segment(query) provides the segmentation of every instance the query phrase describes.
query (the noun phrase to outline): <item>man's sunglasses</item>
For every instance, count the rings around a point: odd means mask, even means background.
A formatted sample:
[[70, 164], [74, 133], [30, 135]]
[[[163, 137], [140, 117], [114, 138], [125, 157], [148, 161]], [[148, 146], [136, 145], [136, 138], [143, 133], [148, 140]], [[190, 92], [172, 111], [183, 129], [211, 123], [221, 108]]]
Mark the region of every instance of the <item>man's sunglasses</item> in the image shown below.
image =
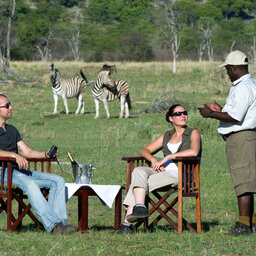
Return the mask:
[[184, 112], [176, 112], [171, 115], [174, 116], [180, 116], [183, 115], [181, 114], [188, 115], [188, 112], [186, 111], [182, 111]]
[[3, 106], [0, 106], [0, 108], [4, 108], [9, 109], [10, 105], [11, 107], [11, 102], [7, 102], [9, 103], [5, 103], [7, 104]]

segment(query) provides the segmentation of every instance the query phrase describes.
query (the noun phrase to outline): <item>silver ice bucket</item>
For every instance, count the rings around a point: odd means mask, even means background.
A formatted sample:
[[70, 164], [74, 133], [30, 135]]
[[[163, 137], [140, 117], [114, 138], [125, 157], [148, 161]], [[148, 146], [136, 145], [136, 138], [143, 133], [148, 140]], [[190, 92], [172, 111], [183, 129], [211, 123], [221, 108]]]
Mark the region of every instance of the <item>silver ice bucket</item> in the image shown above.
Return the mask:
[[72, 166], [72, 169], [75, 183], [80, 184], [91, 184], [92, 180], [93, 173], [96, 168], [91, 164], [87, 165], [77, 164], [79, 165]]

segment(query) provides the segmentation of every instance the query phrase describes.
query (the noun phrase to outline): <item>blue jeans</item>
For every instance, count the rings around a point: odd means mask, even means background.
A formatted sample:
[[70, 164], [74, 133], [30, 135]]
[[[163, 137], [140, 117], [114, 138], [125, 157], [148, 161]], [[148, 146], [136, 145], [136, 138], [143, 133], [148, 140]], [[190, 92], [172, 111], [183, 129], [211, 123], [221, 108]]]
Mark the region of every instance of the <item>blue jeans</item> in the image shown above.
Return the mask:
[[[21, 170], [17, 167], [13, 165], [13, 170], [12, 183], [16, 185], [26, 194], [31, 205], [36, 214], [42, 223], [44, 227], [47, 232], [51, 232], [54, 227], [57, 223], [62, 222], [65, 226], [67, 223], [67, 214], [65, 196], [65, 180], [60, 176], [44, 172], [36, 171]], [[40, 187], [49, 188], [49, 195], [48, 202], [44, 197], [41, 192]], [[4, 181], [7, 182], [7, 169], [4, 176]]]

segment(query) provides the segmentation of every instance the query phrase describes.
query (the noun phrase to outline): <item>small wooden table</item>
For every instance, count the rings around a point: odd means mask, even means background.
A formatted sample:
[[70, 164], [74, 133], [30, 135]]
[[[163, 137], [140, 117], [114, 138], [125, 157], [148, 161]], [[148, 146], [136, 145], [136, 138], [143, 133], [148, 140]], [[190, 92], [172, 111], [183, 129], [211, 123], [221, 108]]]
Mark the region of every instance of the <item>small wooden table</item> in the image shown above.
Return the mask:
[[[88, 228], [88, 197], [91, 196], [97, 196], [93, 189], [87, 186], [83, 186], [78, 189], [74, 195], [74, 196], [78, 196], [78, 231], [82, 232], [86, 232]], [[114, 224], [114, 228], [117, 229], [121, 222], [121, 218], [122, 200], [122, 190], [125, 188], [121, 186], [121, 187], [115, 199], [115, 213]]]

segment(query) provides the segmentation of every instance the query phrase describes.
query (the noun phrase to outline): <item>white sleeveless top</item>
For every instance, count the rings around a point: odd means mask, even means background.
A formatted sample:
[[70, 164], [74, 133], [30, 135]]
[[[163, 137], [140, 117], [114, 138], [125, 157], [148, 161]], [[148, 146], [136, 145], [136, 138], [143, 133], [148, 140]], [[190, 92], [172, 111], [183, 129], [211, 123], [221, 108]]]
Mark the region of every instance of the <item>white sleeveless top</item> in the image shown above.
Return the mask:
[[[166, 172], [170, 173], [171, 174], [176, 178], [178, 179], [178, 169], [177, 165], [173, 162], [173, 160], [169, 159], [171, 160], [169, 160], [162, 166], [165, 168]], [[181, 144], [181, 140], [180, 142], [173, 144], [172, 144], [168, 142], [167, 146], [169, 150], [173, 153], [176, 153], [178, 149]]]

